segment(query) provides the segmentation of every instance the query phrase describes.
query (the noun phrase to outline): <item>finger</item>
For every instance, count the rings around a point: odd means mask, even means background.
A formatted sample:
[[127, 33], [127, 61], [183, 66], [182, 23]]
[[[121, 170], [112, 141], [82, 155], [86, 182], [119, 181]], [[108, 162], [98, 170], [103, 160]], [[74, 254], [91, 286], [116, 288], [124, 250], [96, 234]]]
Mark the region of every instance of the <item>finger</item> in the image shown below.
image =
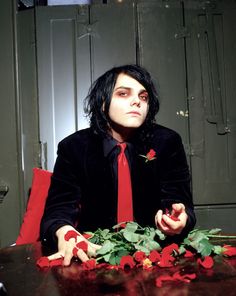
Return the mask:
[[65, 266], [69, 266], [71, 262], [71, 260], [73, 256], [73, 255], [72, 251], [68, 250], [65, 252], [65, 254], [63, 262], [64, 267]]
[[78, 249], [77, 256], [82, 262], [85, 262], [89, 260], [89, 258], [85, 252], [81, 249]]
[[90, 246], [96, 250], [99, 250], [101, 247], [102, 246], [92, 243], [89, 242], [89, 246]]
[[156, 215], [155, 216], [155, 222], [157, 226], [161, 223], [163, 212], [162, 210], [158, 210]]
[[63, 258], [64, 257], [62, 253], [60, 252], [56, 252], [58, 253], [55, 253], [47, 257], [49, 260], [50, 261], [55, 260], [61, 258]]
[[156, 215], [155, 218], [156, 224], [159, 229], [164, 233], [167, 233], [169, 230], [169, 226], [168, 226], [163, 218], [163, 217], [167, 216], [165, 214], [164, 215], [162, 210], [159, 210]]
[[172, 210], [175, 212], [181, 213], [181, 212], [185, 211], [185, 207], [184, 204], [180, 203], [176, 204], [178, 203], [172, 205]]

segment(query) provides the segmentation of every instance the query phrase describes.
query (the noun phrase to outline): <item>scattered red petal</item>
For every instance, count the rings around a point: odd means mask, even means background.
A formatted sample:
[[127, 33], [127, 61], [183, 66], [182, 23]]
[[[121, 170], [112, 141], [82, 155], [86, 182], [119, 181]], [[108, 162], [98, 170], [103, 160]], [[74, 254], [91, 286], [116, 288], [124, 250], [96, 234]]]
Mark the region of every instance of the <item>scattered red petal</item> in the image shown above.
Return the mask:
[[154, 263], [159, 261], [161, 258], [161, 256], [159, 252], [155, 250], [152, 250], [149, 255], [148, 257], [150, 261]]
[[88, 243], [84, 241], [80, 241], [80, 242], [76, 244], [76, 247], [83, 250], [85, 252], [89, 251], [88, 250]]
[[180, 272], [176, 272], [172, 275], [162, 275], [156, 278], [156, 286], [158, 287], [162, 287], [163, 282], [166, 281], [180, 281], [188, 283], [192, 280], [196, 278], [196, 274], [195, 273], [191, 274], [186, 274], [180, 275]]
[[82, 266], [83, 270], [91, 270], [96, 268], [96, 261], [95, 259], [91, 259], [85, 262], [83, 262], [81, 266]]
[[75, 246], [72, 251], [73, 256], [75, 257], [79, 256], [77, 254], [78, 250], [77, 246], [76, 248]]
[[37, 266], [41, 268], [48, 268], [54, 266], [61, 266], [63, 263], [63, 258], [60, 258], [53, 260], [50, 261], [48, 258], [49, 257], [44, 256], [40, 258], [39, 258], [36, 263]]
[[162, 282], [165, 281], [173, 281], [173, 280], [172, 276], [168, 275], [162, 275], [156, 278], [156, 286], [158, 287], [162, 287]]
[[83, 236], [85, 239], [88, 239], [92, 237], [92, 235], [88, 233], [84, 233]]
[[62, 266], [63, 264], [63, 262], [64, 258], [60, 258], [50, 261], [50, 267], [55, 266]]
[[229, 245], [223, 245], [224, 250], [223, 250], [222, 254], [229, 257], [236, 256], [236, 247], [233, 247]]
[[185, 258], [189, 258], [194, 256], [195, 254], [188, 250], [187, 249], [184, 255]]
[[177, 217], [171, 214], [170, 213], [168, 209], [166, 207], [165, 212], [165, 214], [171, 219], [174, 221], [179, 221], [181, 220]]
[[173, 263], [171, 261], [167, 260], [164, 258], [163, 258], [158, 262], [158, 266], [161, 267], [173, 267]]
[[186, 274], [180, 275], [180, 272], [175, 272], [173, 275], [173, 279], [185, 282], [187, 282], [187, 283], [191, 281], [191, 280], [196, 278], [196, 274], [195, 273], [191, 274]]
[[76, 243], [77, 239], [77, 235], [78, 237], [79, 235], [76, 231], [72, 230], [71, 230], [67, 231], [67, 232], [64, 237], [65, 241], [68, 241], [72, 238], [74, 238]]
[[139, 262], [140, 262], [146, 258], [146, 254], [144, 252], [140, 251], [136, 251], [133, 256], [136, 261]]
[[197, 262], [198, 264], [206, 269], [211, 269], [213, 267], [214, 263], [213, 258], [210, 256], [205, 256], [202, 261], [199, 257], [197, 260]]
[[120, 263], [120, 267], [123, 269], [125, 269], [125, 267], [132, 268], [136, 265], [132, 256], [129, 255], [121, 257]]
[[179, 247], [178, 246], [177, 244], [173, 243], [163, 248], [162, 253], [163, 254], [167, 255], [165, 254], [167, 254], [171, 255], [173, 252], [174, 251], [178, 252]]
[[48, 258], [44, 256], [40, 258], [39, 258], [36, 263], [37, 266], [41, 268], [48, 267], [50, 266], [50, 262]]

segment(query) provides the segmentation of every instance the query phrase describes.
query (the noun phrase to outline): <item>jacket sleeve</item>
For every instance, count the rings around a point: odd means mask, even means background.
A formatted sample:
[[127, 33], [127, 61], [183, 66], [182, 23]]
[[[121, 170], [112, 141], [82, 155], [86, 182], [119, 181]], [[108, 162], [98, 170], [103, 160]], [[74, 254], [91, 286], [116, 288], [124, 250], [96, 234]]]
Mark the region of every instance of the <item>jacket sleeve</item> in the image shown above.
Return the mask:
[[79, 209], [81, 192], [77, 173], [76, 172], [76, 166], [74, 165], [73, 152], [67, 147], [67, 143], [63, 140], [58, 146], [58, 154], [54, 168], [45, 208], [44, 214], [41, 221], [40, 236], [42, 243], [53, 248], [57, 248], [57, 240], [55, 234], [56, 230], [61, 227], [65, 225], [69, 225], [76, 227], [79, 215]]
[[181, 235], [175, 237], [175, 239], [181, 239], [187, 235], [189, 231], [193, 229], [196, 222], [192, 197], [191, 190], [191, 183], [189, 169], [184, 149], [181, 138], [177, 133], [173, 132], [170, 137], [167, 138], [162, 152], [164, 157], [162, 159], [162, 165], [160, 185], [161, 187], [161, 200], [162, 210], [167, 209], [166, 208], [170, 210], [173, 203], [184, 203], [188, 217], [187, 223], [181, 234]]

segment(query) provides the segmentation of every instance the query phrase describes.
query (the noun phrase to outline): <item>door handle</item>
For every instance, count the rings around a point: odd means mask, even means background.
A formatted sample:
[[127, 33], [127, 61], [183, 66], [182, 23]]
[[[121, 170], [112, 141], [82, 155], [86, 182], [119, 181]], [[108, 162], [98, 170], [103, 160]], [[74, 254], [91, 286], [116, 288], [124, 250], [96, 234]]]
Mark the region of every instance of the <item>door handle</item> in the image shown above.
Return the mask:
[[2, 203], [4, 198], [8, 192], [9, 191], [9, 187], [6, 185], [0, 185], [0, 205]]

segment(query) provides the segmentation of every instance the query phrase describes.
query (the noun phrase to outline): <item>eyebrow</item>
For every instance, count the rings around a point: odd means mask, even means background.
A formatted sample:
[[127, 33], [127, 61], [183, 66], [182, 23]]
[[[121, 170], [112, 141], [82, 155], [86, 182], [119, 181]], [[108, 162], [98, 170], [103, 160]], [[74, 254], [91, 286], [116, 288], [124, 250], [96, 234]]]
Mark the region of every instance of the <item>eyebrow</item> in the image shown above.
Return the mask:
[[[124, 89], [128, 90], [132, 89], [132, 88], [124, 86], [120, 86], [114, 89], [115, 91], [120, 89]], [[143, 93], [144, 92], [148, 93], [146, 89], [144, 88], [145, 89], [141, 89], [139, 93]]]

